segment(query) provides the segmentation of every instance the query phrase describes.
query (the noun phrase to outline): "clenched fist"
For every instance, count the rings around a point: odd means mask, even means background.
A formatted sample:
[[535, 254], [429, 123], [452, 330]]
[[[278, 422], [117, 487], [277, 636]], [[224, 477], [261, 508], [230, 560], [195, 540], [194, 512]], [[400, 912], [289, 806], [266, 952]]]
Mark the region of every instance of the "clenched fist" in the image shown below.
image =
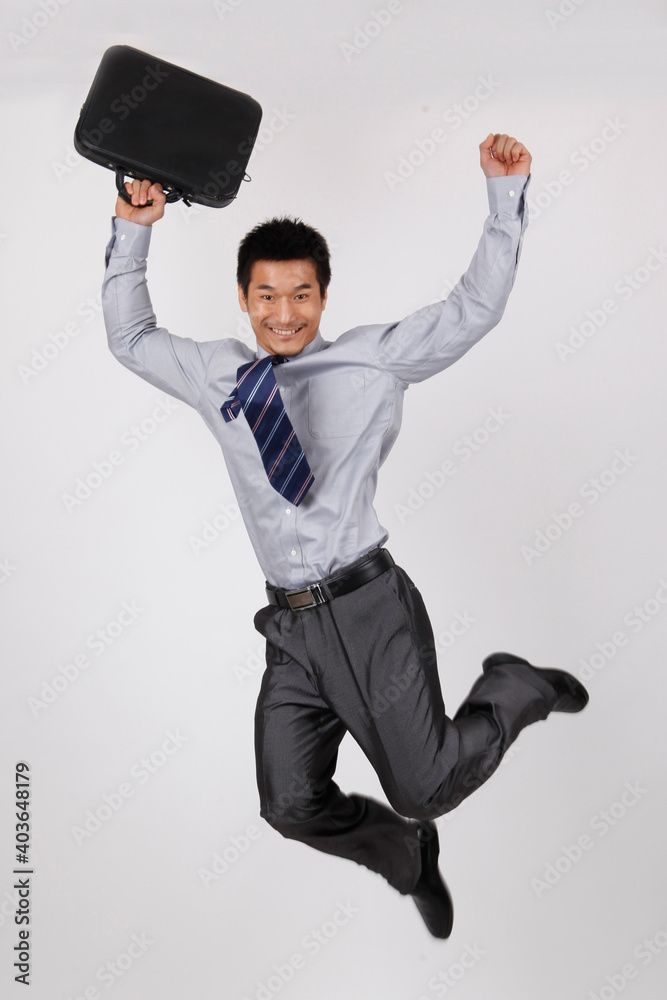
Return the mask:
[[[119, 194], [116, 204], [116, 216], [137, 223], [148, 226], [163, 217], [165, 208], [166, 196], [160, 183], [151, 184], [149, 180], [135, 180], [125, 182], [125, 189], [132, 198], [132, 205], [128, 204]], [[152, 200], [152, 205], [147, 205], [148, 200]]]
[[504, 134], [495, 134], [490, 133], [480, 145], [480, 164], [486, 177], [492, 177], [522, 174], [529, 177], [532, 158], [525, 146], [514, 138]]

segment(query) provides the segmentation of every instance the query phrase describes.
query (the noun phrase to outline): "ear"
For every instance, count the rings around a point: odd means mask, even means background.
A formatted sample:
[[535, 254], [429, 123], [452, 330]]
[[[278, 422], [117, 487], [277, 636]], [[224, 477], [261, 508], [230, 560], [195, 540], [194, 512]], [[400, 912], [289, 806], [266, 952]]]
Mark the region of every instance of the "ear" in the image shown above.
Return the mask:
[[328, 297], [328, 287], [325, 291], [323, 296], [321, 296], [321, 307], [323, 311], [325, 309]]
[[247, 313], [248, 311], [248, 307], [246, 298], [243, 292], [242, 286], [239, 283], [238, 288], [238, 292], [239, 304], [242, 310]]

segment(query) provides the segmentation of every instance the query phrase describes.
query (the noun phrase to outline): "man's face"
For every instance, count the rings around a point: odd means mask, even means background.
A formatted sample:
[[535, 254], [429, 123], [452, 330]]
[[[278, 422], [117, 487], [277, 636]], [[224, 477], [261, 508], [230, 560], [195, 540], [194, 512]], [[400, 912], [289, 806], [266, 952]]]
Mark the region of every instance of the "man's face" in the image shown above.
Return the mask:
[[296, 355], [315, 338], [326, 303], [327, 295], [321, 296], [315, 266], [310, 260], [295, 259], [287, 261], [257, 261], [253, 264], [247, 300], [240, 285], [238, 289], [240, 308], [248, 314], [258, 344], [271, 354], [290, 356]]

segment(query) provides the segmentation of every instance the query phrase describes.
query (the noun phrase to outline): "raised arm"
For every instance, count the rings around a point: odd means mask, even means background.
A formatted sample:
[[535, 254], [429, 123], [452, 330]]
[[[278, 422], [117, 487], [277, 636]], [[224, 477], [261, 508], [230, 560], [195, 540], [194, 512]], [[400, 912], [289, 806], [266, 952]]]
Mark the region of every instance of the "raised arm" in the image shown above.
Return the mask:
[[468, 268], [446, 300], [424, 307], [396, 324], [366, 328], [379, 367], [408, 383], [420, 382], [446, 368], [460, 358], [500, 321], [514, 283], [528, 217], [525, 194], [529, 179], [532, 158], [523, 144], [505, 134], [490, 134], [480, 144], [480, 164], [486, 178], [489, 211], [477, 249]]
[[[116, 215], [112, 222], [112, 236], [106, 248], [106, 269], [102, 289], [102, 302], [109, 346], [115, 357], [126, 367], [160, 389], [196, 407], [202, 395], [208, 364], [220, 342], [198, 342], [170, 334], [166, 329], [158, 327], [153, 311], [146, 280], [146, 267], [153, 223], [164, 216], [165, 197], [160, 184], [151, 185], [148, 181], [135, 180], [126, 184], [126, 189], [132, 196], [132, 206], [119, 196], [116, 205]], [[152, 199], [153, 205], [145, 204]]]

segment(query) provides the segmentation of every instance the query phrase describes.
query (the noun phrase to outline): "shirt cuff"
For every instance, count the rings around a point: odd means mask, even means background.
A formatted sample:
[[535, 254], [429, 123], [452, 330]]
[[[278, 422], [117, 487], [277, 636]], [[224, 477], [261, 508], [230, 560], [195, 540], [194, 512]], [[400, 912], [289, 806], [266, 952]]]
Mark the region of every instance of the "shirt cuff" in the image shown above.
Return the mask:
[[117, 217], [111, 217], [111, 238], [106, 248], [105, 257], [107, 264], [112, 253], [116, 256], [130, 256], [140, 259], [145, 259], [148, 255], [152, 231], [152, 227], [139, 224]]
[[521, 197], [530, 182], [530, 177], [522, 174], [486, 178], [490, 214], [504, 213], [516, 216], [520, 215], [525, 199]]

